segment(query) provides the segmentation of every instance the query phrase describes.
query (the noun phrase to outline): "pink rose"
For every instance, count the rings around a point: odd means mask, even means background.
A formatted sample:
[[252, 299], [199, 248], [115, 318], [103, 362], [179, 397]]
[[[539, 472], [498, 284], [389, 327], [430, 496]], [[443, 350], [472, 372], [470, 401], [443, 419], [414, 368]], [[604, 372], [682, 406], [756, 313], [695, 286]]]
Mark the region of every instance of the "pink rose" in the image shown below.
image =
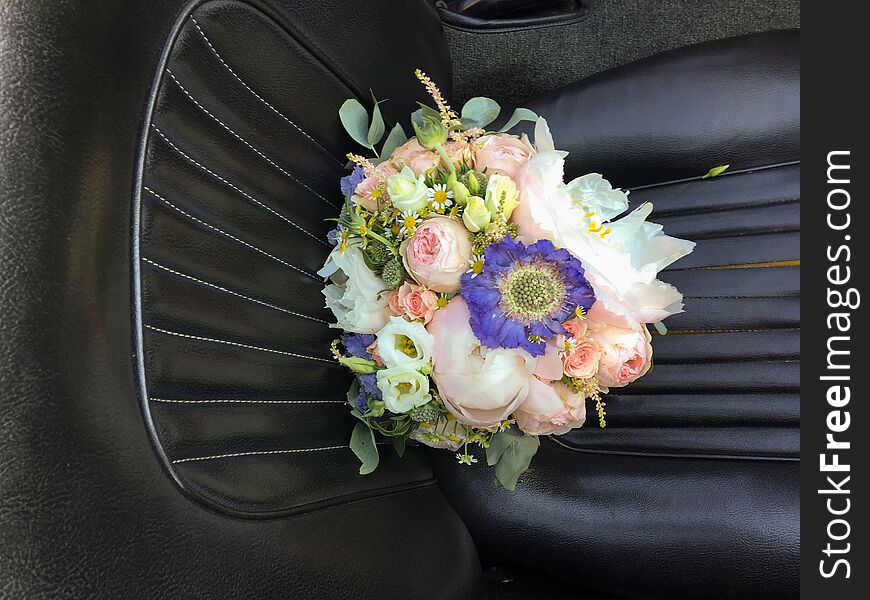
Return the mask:
[[423, 222], [412, 237], [401, 244], [400, 250], [406, 269], [417, 282], [435, 292], [446, 292], [457, 291], [460, 287], [460, 278], [468, 268], [468, 262], [473, 252], [468, 231], [459, 221], [446, 217], [434, 217]]
[[589, 336], [599, 344], [601, 353], [598, 375], [599, 383], [604, 387], [621, 387], [627, 385], [646, 374], [650, 367], [652, 355], [651, 336], [646, 327], [623, 316], [607, 311], [601, 301], [596, 301], [586, 317]]
[[486, 168], [486, 174], [498, 173], [513, 178], [519, 169], [528, 162], [530, 158], [535, 152], [526, 135], [519, 137], [503, 133], [501, 134], [489, 135], [481, 137], [474, 155], [474, 165], [477, 170], [482, 171]]
[[518, 427], [528, 435], [546, 435], [553, 434], [560, 435], [572, 429], [581, 427], [585, 421], [586, 413], [585, 398], [581, 395], [572, 393], [565, 385], [559, 382], [548, 383], [533, 376], [526, 398], [514, 413]]
[[422, 320], [425, 325], [430, 322], [438, 307], [438, 299], [435, 293], [422, 287], [405, 282], [399, 289], [389, 293], [388, 305], [393, 313], [397, 315], [404, 315], [413, 320]]
[[382, 182], [386, 181], [386, 178], [398, 172], [395, 166], [391, 161], [386, 161], [375, 167], [375, 174], [364, 179], [358, 184], [353, 196], [353, 201], [369, 211], [374, 211], [379, 209], [379, 204], [383, 204], [383, 199], [380, 199], [375, 191]]
[[481, 346], [469, 324], [470, 315], [464, 299], [456, 295], [445, 307], [437, 311], [427, 329], [434, 339], [432, 351], [432, 377], [436, 384], [441, 398], [448, 410], [462, 423], [477, 427], [492, 427], [507, 419], [514, 410], [525, 400], [537, 362], [526, 352], [519, 349], [491, 349]]
[[403, 166], [408, 166], [417, 175], [422, 174], [440, 163], [440, 157], [436, 152], [423, 148], [419, 143], [416, 138], [412, 138], [395, 150], [392, 155], [392, 159]]

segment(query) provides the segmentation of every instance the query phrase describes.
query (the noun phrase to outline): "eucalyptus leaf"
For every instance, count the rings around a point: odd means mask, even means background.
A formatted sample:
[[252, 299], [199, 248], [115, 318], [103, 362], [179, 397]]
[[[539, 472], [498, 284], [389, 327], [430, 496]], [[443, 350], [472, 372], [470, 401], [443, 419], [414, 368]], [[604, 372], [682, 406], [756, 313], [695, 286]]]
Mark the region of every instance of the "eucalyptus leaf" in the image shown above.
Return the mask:
[[379, 461], [379, 456], [375, 440], [373, 431], [362, 422], [356, 424], [353, 430], [349, 444], [351, 449], [360, 460], [362, 464], [359, 470], [360, 475], [366, 475], [371, 473], [377, 468]]
[[726, 164], [711, 168], [701, 179], [706, 179], [718, 176], [725, 172], [726, 170], [730, 168], [730, 164]]
[[537, 436], [524, 435], [513, 440], [507, 447], [495, 466], [496, 479], [505, 488], [512, 491], [516, 489], [517, 481], [521, 474], [527, 470], [540, 444]]
[[524, 435], [516, 426], [511, 428], [494, 434], [488, 447], [486, 452], [488, 465], [492, 466], [496, 464], [510, 444]]
[[461, 111], [461, 121], [466, 128], [484, 128], [495, 120], [498, 116], [501, 110], [499, 104], [490, 98], [484, 97], [474, 97], [465, 103]]
[[373, 148], [382, 138], [385, 132], [385, 125], [379, 106], [380, 103], [376, 101], [372, 113], [372, 120], [367, 135], [367, 139], [369, 147]]
[[357, 405], [356, 401], [359, 395], [360, 388], [360, 384], [358, 379], [355, 376], [347, 393], [347, 401], [350, 406], [355, 410], [357, 409]]
[[392, 437], [392, 444], [397, 454], [400, 458], [403, 457], [406, 447], [407, 437], [403, 436]]
[[529, 121], [533, 122], [538, 119], [538, 115], [530, 109], [524, 108], [516, 108], [507, 123], [498, 131], [503, 132], [507, 132], [522, 121]]
[[385, 159], [390, 157], [394, 150], [406, 142], [408, 138], [401, 124], [397, 123], [392, 129], [387, 137], [381, 150], [381, 157]]
[[348, 133], [357, 143], [370, 149], [372, 145], [368, 143], [367, 139], [369, 127], [369, 120], [367, 111], [359, 101], [355, 99], [349, 99], [344, 102], [339, 110], [339, 115], [341, 122]]

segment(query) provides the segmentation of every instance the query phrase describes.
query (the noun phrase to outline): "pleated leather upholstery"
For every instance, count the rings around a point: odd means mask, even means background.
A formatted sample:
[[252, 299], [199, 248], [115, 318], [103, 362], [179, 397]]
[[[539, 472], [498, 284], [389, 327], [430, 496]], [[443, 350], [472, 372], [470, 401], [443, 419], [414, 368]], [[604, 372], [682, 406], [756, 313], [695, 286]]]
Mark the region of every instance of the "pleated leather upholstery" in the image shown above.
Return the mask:
[[205, 4], [185, 21], [165, 65], [148, 130], [140, 203], [140, 260], [141, 310], [148, 414], [168, 466], [186, 489], [219, 507], [248, 514], [275, 514], [432, 479], [423, 455], [411, 449], [400, 464], [392, 450], [383, 452], [381, 468], [371, 477], [358, 476], [358, 461], [347, 445], [354, 422], [345, 403], [350, 376], [329, 356], [329, 342], [337, 336], [322, 296], [323, 281], [316, 274], [331, 247], [325, 239], [341, 200], [337, 179], [343, 175], [348, 138], [336, 120], [340, 104], [356, 94], [334, 70], [267, 14], [239, 2]]
[[668, 234], [697, 241], [696, 251], [664, 272], [661, 278], [677, 286], [684, 293], [685, 311], [666, 320], [671, 334], [654, 337], [654, 367], [647, 376], [628, 387], [614, 390], [608, 396], [608, 429], [585, 427], [559, 440], [577, 449], [727, 457], [797, 459], [799, 448], [799, 341], [800, 307], [798, 266], [751, 266], [763, 263], [799, 260], [799, 166], [790, 164], [703, 180], [699, 179], [635, 190], [629, 195], [634, 207], [645, 201], [654, 202], [653, 220], [663, 225]]

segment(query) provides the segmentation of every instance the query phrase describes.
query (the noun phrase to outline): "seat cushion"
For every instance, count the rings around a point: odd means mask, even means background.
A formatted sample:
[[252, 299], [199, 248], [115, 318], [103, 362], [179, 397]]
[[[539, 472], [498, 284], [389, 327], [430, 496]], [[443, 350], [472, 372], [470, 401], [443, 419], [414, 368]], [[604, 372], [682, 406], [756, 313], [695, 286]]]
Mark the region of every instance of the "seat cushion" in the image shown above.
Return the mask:
[[[440, 484], [465, 518], [485, 561], [505, 566], [533, 567], [552, 576], [627, 598], [791, 598], [797, 595], [799, 534], [799, 210], [797, 34], [776, 32], [695, 46], [620, 68], [528, 104], [549, 120], [557, 147], [569, 149], [567, 179], [597, 169], [616, 185], [632, 184], [631, 206], [653, 201], [652, 221], [662, 224], [667, 233], [697, 241], [696, 251], [661, 274], [661, 278], [678, 286], [685, 295], [685, 312], [667, 319], [668, 335], [654, 337], [654, 366], [646, 378], [606, 396], [607, 428], [602, 430], [592, 418], [584, 428], [545, 440], [515, 494], [494, 487], [484, 464], [458, 468], [452, 457], [434, 457]], [[701, 178], [711, 166], [732, 163], [732, 169], [715, 178]]]
[[[468, 531], [436, 486], [422, 452], [398, 468], [385, 450], [383, 473], [361, 479], [356, 458], [346, 446], [351, 425], [335, 368], [297, 355], [326, 356], [331, 333], [322, 320], [320, 287], [288, 264], [310, 272], [330, 249], [310, 236], [324, 233], [322, 197], [340, 203], [337, 178], [348, 143], [335, 111], [349, 95], [370, 103], [369, 86], [390, 100], [388, 118], [406, 117], [424, 93], [412, 78], [415, 65], [449, 86], [449, 64], [437, 16], [429, 3], [371, 0], [361, 9], [334, 2], [183, 2], [176, 0], [135, 0], [113, 3], [38, 3], [13, 0], [0, 9], [0, 80], [0, 270], [0, 475], [0, 596], [32, 599], [352, 598], [379, 597], [476, 598], [481, 569]], [[414, 29], [394, 27], [394, 21], [415, 23]]]

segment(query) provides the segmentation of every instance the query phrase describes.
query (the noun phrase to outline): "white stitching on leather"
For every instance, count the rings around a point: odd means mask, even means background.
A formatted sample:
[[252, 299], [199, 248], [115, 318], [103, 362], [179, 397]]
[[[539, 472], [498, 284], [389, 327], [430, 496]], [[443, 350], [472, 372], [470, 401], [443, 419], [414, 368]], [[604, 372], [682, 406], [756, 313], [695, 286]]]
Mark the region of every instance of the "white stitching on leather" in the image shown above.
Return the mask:
[[282, 450], [262, 451], [242, 452], [208, 456], [172, 460], [172, 464], [177, 464], [189, 462], [202, 461], [237, 457], [252, 456], [274, 455], [334, 450], [347, 448], [350, 446], [344, 445], [336, 446]]
[[228, 403], [251, 404], [346, 404], [345, 400], [301, 400], [297, 401], [285, 400], [255, 400], [233, 399], [191, 400], [186, 400], [155, 398], [153, 397], [148, 399], [153, 402], [166, 403], [191, 404], [219, 404]]
[[199, 162], [190, 156], [182, 150], [167, 137], [157, 126], [152, 123], [151, 126], [166, 143], [175, 151], [191, 163], [203, 170], [224, 183], [254, 203], [290, 224], [316, 241], [325, 246], [330, 247], [328, 243], [323, 240], [294, 222], [287, 217], [266, 205]]
[[331, 207], [338, 208], [338, 207], [298, 178], [293, 175], [252, 145], [245, 139], [224, 123], [194, 98], [178, 80], [174, 75], [169, 68], [165, 68], [166, 72], [184, 94], [199, 108], [229, 133], [248, 147], [271, 165], [280, 171], [289, 178], [297, 183], [322, 200]]
[[210, 49], [215, 56], [231, 75], [244, 87], [259, 100], [276, 114], [297, 130], [343, 168], [344, 164], [322, 145], [290, 119], [262, 97], [247, 84], [224, 60], [193, 16], [191, 15], [191, 19], [199, 33]]
[[256, 350], [270, 353], [323, 362], [332, 365], [337, 365], [337, 363], [330, 359], [299, 354], [287, 351], [261, 347], [242, 343], [181, 333], [163, 329], [145, 323], [144, 327], [151, 330], [168, 335], [194, 340], [221, 344], [248, 349]]
[[243, 240], [188, 213], [175, 205], [159, 194], [158, 194], [145, 185], [143, 189], [151, 194], [179, 213], [200, 224], [225, 236], [280, 263], [293, 269], [319, 282], [323, 282], [321, 278], [309, 272], [267, 252]]
[[329, 325], [327, 321], [277, 306], [242, 294], [215, 284], [178, 271], [144, 257], [143, 256], [142, 261], [162, 270], [166, 271], [175, 275], [195, 282], [241, 298], [294, 316]]

